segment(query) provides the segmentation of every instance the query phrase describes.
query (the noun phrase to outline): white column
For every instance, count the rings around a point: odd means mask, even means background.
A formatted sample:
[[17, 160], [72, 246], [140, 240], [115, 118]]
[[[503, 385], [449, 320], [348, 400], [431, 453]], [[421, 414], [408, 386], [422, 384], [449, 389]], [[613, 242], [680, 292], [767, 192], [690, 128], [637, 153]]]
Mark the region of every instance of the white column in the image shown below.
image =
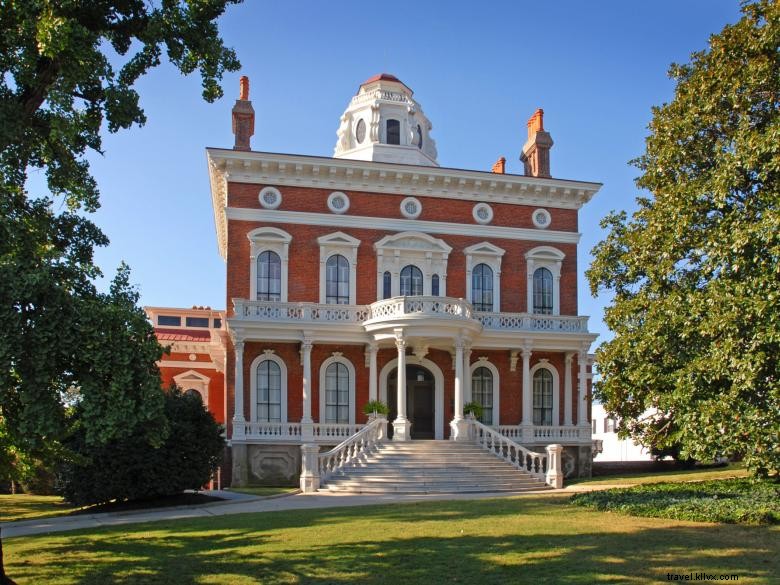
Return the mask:
[[234, 390], [234, 398], [233, 437], [243, 437], [245, 433], [244, 425], [245, 421], [244, 410], [244, 394], [243, 371], [243, 365], [244, 341], [234, 341], [235, 353], [235, 367]]
[[565, 367], [564, 390], [564, 425], [569, 426], [573, 425], [572, 414], [572, 382], [571, 369], [574, 353], [568, 351], [565, 355]]
[[399, 329], [396, 332], [396, 339], [395, 341], [398, 352], [397, 365], [397, 417], [393, 423], [394, 434], [393, 441], [405, 441], [411, 439], [410, 433], [411, 425], [406, 415], [406, 341], [403, 336], [403, 331]]
[[578, 354], [579, 374], [578, 420], [578, 425], [589, 426], [587, 414], [588, 399], [587, 394], [587, 374], [586, 370], [588, 353], [586, 348], [582, 348]]
[[527, 443], [533, 441], [533, 400], [530, 370], [530, 360], [532, 353], [530, 346], [524, 346], [521, 352], [522, 358], [522, 425], [522, 432], [523, 442]]
[[470, 346], [466, 345], [464, 348], [463, 354], [464, 388], [464, 404], [473, 401], [471, 384], [472, 380], [470, 369], [471, 356], [472, 352]]
[[301, 344], [301, 351], [303, 367], [302, 390], [302, 403], [301, 437], [304, 442], [313, 440], [313, 420], [311, 415], [312, 409], [311, 390], [312, 386], [311, 363], [311, 352], [313, 344], [310, 339], [304, 339]]
[[451, 428], [451, 439], [457, 441], [463, 441], [468, 440], [468, 432], [469, 422], [465, 420], [463, 415], [464, 397], [464, 344], [462, 340], [458, 339], [455, 344], [455, 375], [454, 396], [455, 408], [454, 417], [450, 424]]
[[369, 400], [377, 400], [378, 398], [377, 364], [377, 360], [378, 346], [374, 344], [369, 344]]

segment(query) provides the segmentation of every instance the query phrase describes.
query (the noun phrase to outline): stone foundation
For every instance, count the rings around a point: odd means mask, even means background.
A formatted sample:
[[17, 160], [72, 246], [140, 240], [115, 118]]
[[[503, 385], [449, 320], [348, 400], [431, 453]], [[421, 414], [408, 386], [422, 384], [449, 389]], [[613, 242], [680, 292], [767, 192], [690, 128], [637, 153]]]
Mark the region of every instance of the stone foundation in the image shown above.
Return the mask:
[[592, 448], [587, 445], [583, 446], [564, 446], [562, 457], [562, 469], [565, 479], [586, 478], [590, 478], [592, 474]]
[[299, 445], [257, 445], [236, 444], [232, 445], [232, 487], [261, 486], [285, 486], [298, 487], [301, 467], [301, 450]]

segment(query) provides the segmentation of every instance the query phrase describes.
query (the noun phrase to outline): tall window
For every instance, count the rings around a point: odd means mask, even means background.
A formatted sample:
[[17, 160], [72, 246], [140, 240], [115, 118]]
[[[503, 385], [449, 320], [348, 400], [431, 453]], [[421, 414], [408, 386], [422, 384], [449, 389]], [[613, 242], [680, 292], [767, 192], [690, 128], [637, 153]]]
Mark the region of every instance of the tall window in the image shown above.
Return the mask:
[[553, 378], [551, 373], [548, 369], [541, 368], [534, 373], [533, 380], [533, 424], [549, 426], [553, 424], [552, 418], [553, 406]]
[[552, 314], [553, 310], [553, 277], [551, 271], [543, 267], [535, 270], [533, 278], [533, 313], [542, 314]]
[[400, 121], [392, 119], [387, 120], [386, 130], [387, 144], [400, 145]]
[[264, 360], [257, 366], [257, 421], [277, 422], [281, 422], [281, 368], [277, 363], [271, 360]]
[[401, 296], [419, 296], [423, 294], [423, 276], [420, 269], [413, 265], [407, 265], [401, 270], [400, 277], [400, 292]]
[[483, 410], [482, 415], [479, 420], [484, 424], [489, 425], [493, 425], [493, 376], [491, 371], [485, 367], [477, 367], [472, 374], [472, 399], [477, 403], [481, 405]]
[[493, 311], [493, 271], [488, 265], [481, 263], [474, 267], [472, 271], [472, 303], [476, 311]]
[[432, 276], [431, 283], [431, 295], [434, 296], [439, 296], [440, 292], [439, 277], [436, 273]]
[[347, 367], [341, 363], [335, 362], [328, 366], [326, 372], [326, 397], [325, 422], [330, 423], [334, 423], [345, 424], [349, 423], [349, 373]]
[[383, 293], [382, 298], [385, 299], [392, 297], [392, 279], [391, 274], [388, 270], [383, 273]]
[[349, 304], [350, 297], [349, 284], [349, 264], [346, 258], [338, 253], [329, 257], [326, 263], [326, 303], [331, 304]]
[[272, 251], [265, 251], [260, 254], [257, 259], [257, 300], [274, 301], [281, 301], [281, 261], [279, 255]]

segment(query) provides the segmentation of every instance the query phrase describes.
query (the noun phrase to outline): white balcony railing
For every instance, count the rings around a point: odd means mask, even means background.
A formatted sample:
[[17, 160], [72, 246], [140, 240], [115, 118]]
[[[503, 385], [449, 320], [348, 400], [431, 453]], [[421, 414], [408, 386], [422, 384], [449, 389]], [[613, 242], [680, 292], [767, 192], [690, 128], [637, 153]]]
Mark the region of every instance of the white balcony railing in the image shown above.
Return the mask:
[[[247, 422], [242, 424], [244, 432], [242, 439], [254, 441], [262, 441], [275, 442], [284, 441], [299, 442], [301, 438], [301, 423], [253, 422]], [[314, 441], [321, 443], [329, 443], [340, 442], [356, 433], [366, 425], [359, 424], [314, 423], [313, 427]], [[234, 433], [234, 437], [238, 437], [240, 433]]]
[[590, 427], [566, 426], [557, 426], [534, 425], [529, 427], [521, 425], [501, 425], [496, 428], [503, 436], [522, 442], [528, 442], [528, 441], [549, 443], [550, 442], [576, 442], [585, 441], [589, 442], [591, 440]]
[[299, 324], [318, 324], [348, 323], [359, 325], [406, 317], [426, 317], [453, 320], [476, 320], [488, 331], [544, 331], [570, 333], [588, 333], [588, 316], [561, 316], [514, 313], [476, 312], [466, 300], [447, 297], [416, 296], [411, 297], [396, 297], [375, 302], [370, 305], [343, 305], [312, 303], [287, 303], [268, 301], [254, 301], [243, 299], [233, 299], [235, 320], [254, 322], [269, 322]]

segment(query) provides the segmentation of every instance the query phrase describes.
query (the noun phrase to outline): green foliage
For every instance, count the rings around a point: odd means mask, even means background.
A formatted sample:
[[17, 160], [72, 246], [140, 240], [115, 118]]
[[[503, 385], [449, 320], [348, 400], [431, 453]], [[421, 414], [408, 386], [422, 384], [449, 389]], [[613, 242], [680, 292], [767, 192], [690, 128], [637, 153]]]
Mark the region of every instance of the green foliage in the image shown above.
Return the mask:
[[[154, 364], [162, 352], [136, 303], [139, 298], [129, 285], [127, 268], [121, 267], [110, 294], [98, 294], [93, 281], [102, 274], [94, 262], [93, 248], [109, 244], [107, 238], [86, 215], [99, 207], [98, 190], [85, 157], [88, 151], [100, 152], [103, 122], [111, 133], [146, 121], [134, 85], [141, 76], [160, 63], [164, 55], [185, 75], [199, 70], [203, 83], [203, 97], [210, 102], [222, 95], [218, 83], [224, 72], [239, 68], [234, 52], [222, 44], [215, 22], [227, 6], [239, 0], [176, 0], [154, 3], [142, 1], [30, 0], [15, 2], [0, 0], [0, 267], [0, 445], [0, 472], [5, 478], [23, 471], [25, 456], [51, 460], [61, 458], [60, 440], [67, 432], [66, 408], [74, 395], [79, 402], [86, 443], [95, 444], [121, 439], [141, 426], [148, 441], [159, 443], [165, 436], [159, 376]], [[29, 172], [45, 172], [49, 193], [27, 193]]]
[[463, 408], [464, 414], [471, 414], [478, 420], [482, 418], [483, 412], [483, 408], [481, 404], [471, 401], [473, 402], [466, 403]]
[[365, 404], [363, 408], [363, 412], [368, 415], [376, 413], [381, 415], [385, 415], [389, 414], [389, 408], [386, 404], [379, 400], [370, 400]]
[[766, 481], [753, 481], [746, 479], [729, 479], [712, 481], [685, 483], [657, 483], [639, 486], [576, 494], [571, 501], [575, 504], [594, 508], [598, 510], [623, 512], [631, 515], [682, 520], [750, 524], [780, 524], [780, 486]]
[[763, 0], [743, 4], [743, 19], [710, 38], [709, 50], [693, 54], [691, 64], [671, 66], [670, 75], [677, 83], [673, 101], [654, 109], [645, 154], [633, 162], [642, 172], [636, 183], [652, 195], [638, 199], [639, 209], [629, 218], [625, 212], [610, 214], [601, 224], [610, 233], [593, 251], [594, 261], [587, 273], [593, 294], [606, 290], [614, 295], [604, 319], [615, 335], [597, 350], [600, 378], [594, 394], [620, 422], [619, 432], [659, 450], [679, 445], [682, 456], [708, 461], [722, 455], [744, 454], [747, 467], [760, 477], [779, 473], [780, 460], [780, 183], [780, 3]]
[[88, 444], [85, 426], [77, 423], [83, 412], [77, 409], [76, 431], [66, 444], [76, 455], [74, 460], [65, 464], [61, 472], [61, 491], [66, 500], [77, 505], [104, 503], [114, 500], [133, 500], [178, 494], [186, 489], [199, 489], [206, 484], [221, 462], [225, 446], [221, 427], [207, 410], [198, 396], [184, 395], [177, 387], [164, 394], [164, 410], [169, 429], [168, 437], [158, 446], [151, 444], [142, 429], [138, 428], [130, 435], [109, 444]]

